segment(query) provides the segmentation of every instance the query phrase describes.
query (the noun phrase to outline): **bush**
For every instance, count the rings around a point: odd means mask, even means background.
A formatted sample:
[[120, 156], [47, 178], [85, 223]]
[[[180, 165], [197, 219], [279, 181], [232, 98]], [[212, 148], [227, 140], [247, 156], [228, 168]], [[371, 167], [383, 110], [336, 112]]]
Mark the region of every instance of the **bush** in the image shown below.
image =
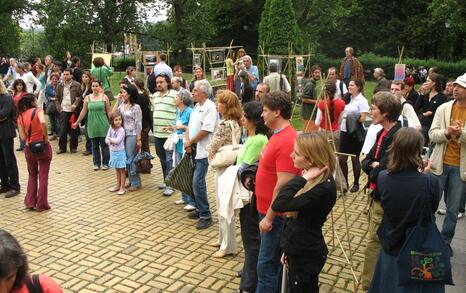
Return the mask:
[[[441, 74], [448, 78], [455, 78], [465, 73], [466, 69], [466, 60], [461, 60], [463, 61], [453, 63], [432, 59], [422, 60], [424, 59], [405, 58], [401, 61], [410, 68], [414, 65], [418, 68], [422, 66], [427, 69], [433, 66], [437, 66]], [[372, 53], [367, 53], [357, 56], [363, 65], [365, 70], [370, 70], [372, 73], [374, 68], [381, 67], [386, 74], [387, 79], [393, 79], [394, 73], [394, 65], [398, 62], [398, 58], [383, 56], [379, 56]], [[338, 71], [343, 57], [340, 59], [333, 59], [321, 54], [317, 54], [311, 61], [311, 64], [319, 64], [324, 71], [331, 66], [336, 66]], [[372, 79], [372, 74], [370, 76]]]
[[112, 65], [113, 65], [115, 71], [126, 71], [126, 68], [129, 66], [135, 66], [135, 60], [134, 56], [130, 55], [123, 56], [121, 56], [113, 57], [112, 61]]

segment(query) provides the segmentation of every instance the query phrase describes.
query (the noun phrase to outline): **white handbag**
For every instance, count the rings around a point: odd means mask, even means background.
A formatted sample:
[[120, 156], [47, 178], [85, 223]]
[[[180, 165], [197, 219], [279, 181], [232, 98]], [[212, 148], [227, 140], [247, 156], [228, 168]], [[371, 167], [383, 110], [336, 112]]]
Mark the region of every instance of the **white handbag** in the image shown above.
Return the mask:
[[236, 138], [239, 130], [240, 132], [240, 127], [233, 127], [234, 124], [230, 122], [230, 125], [232, 129], [232, 144], [223, 146], [219, 148], [213, 159], [209, 162], [210, 166], [214, 168], [222, 168], [230, 166], [235, 164], [239, 150], [242, 146]]
[[167, 139], [164, 144], [164, 149], [167, 151], [173, 151], [175, 147], [175, 146], [178, 142], [179, 138], [178, 134], [175, 133], [177, 132], [172, 132]]

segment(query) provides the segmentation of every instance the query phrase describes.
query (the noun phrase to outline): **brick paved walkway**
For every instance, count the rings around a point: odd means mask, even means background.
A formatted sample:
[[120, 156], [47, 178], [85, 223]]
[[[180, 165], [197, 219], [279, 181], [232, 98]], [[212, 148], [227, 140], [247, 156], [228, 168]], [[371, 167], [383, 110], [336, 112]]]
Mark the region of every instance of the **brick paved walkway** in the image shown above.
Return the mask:
[[[32, 271], [50, 275], [68, 292], [231, 292], [239, 286], [239, 279], [234, 276], [242, 267], [243, 255], [239, 230], [237, 239], [240, 249], [238, 256], [215, 260], [211, 255], [216, 249], [207, 245], [217, 239], [217, 224], [201, 232], [195, 229], [195, 221], [186, 218], [186, 212], [173, 203], [180, 196], [164, 197], [157, 187], [161, 179], [159, 164], [156, 160], [152, 175], [142, 175], [143, 187], [141, 191], [119, 196], [106, 190], [114, 184], [114, 171], [92, 171], [91, 156], [84, 157], [80, 153], [74, 154], [54, 155], [50, 175], [49, 200], [53, 210], [43, 213], [24, 210], [23, 201], [27, 178], [27, 171], [23, 154], [17, 153], [23, 190], [21, 195], [10, 199], [0, 198], [0, 227], [7, 229], [17, 237], [27, 252]], [[340, 261], [344, 256], [336, 240], [332, 249], [332, 229], [327, 221], [325, 232], [331, 254], [320, 276], [321, 292], [353, 292], [352, 271]], [[367, 198], [361, 193], [357, 195], [346, 196], [346, 204], [355, 271], [358, 278], [361, 271], [364, 245], [363, 240], [367, 225], [364, 213]], [[343, 242], [346, 253], [349, 253], [341, 198], [334, 210], [335, 231]], [[216, 211], [212, 173], [209, 171], [208, 190], [212, 211]], [[57, 149], [55, 141], [52, 146]]]

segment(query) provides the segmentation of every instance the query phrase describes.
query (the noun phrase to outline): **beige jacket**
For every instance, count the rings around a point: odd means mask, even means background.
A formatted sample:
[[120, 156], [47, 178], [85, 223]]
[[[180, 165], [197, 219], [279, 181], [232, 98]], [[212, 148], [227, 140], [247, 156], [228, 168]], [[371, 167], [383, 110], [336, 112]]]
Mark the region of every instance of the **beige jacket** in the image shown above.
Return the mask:
[[[450, 125], [452, 107], [455, 101], [451, 101], [441, 105], [437, 110], [434, 117], [433, 122], [429, 131], [429, 135], [430, 139], [435, 145], [431, 158], [432, 162], [432, 173], [436, 175], [441, 175], [443, 172], [443, 161], [447, 146], [450, 140], [446, 136], [444, 132], [446, 128]], [[464, 124], [461, 136], [457, 140], [460, 145], [460, 175], [462, 180], [466, 182], [466, 123]]]

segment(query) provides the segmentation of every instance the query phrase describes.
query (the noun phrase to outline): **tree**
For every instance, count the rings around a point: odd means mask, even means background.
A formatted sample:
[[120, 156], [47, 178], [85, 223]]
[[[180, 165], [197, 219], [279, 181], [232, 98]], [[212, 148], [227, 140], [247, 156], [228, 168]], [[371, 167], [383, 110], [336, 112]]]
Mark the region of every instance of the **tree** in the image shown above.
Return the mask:
[[0, 30], [0, 56], [8, 55], [12, 56], [16, 56], [19, 52], [20, 36], [20, 28], [18, 24], [18, 19], [20, 15], [28, 11], [33, 5], [27, 0], [16, 0], [14, 1], [3, 1], [0, 8], [0, 17], [1, 21]]
[[264, 52], [267, 54], [272, 54], [287, 55], [289, 52], [289, 45], [292, 44], [294, 51], [298, 53], [303, 53], [303, 43], [302, 34], [298, 26], [292, 2], [291, 0], [267, 0], [264, 9], [263, 14], [264, 18], [261, 19], [261, 23], [264, 22], [264, 24], [258, 26], [265, 31], [261, 31], [261, 35], [259, 39], [264, 40]]

